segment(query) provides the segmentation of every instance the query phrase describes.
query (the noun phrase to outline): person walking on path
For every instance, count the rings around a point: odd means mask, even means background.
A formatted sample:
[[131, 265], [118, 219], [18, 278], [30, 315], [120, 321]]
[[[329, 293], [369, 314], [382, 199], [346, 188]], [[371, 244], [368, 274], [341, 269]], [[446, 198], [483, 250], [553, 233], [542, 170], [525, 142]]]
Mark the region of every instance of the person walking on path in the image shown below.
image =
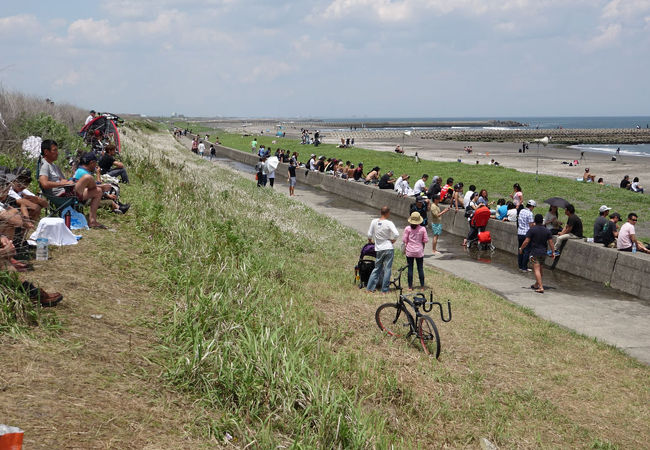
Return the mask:
[[252, 153], [256, 153], [257, 151], [257, 143], [258, 145], [256, 138], [253, 138], [250, 145], [251, 145], [251, 151]]
[[[530, 228], [534, 223], [533, 209], [537, 206], [535, 200], [529, 200], [526, 205], [526, 207], [521, 209], [519, 213], [517, 222], [518, 224], [517, 231], [519, 248], [522, 248], [522, 245]], [[528, 266], [529, 251], [524, 248], [524, 251], [518, 253], [518, 264], [520, 271], [525, 272], [531, 271]]]
[[216, 156], [216, 150], [214, 146], [214, 145], [211, 144], [210, 147], [210, 160], [213, 160]]
[[202, 158], [204, 157], [205, 149], [205, 145], [203, 141], [201, 140], [198, 146], [198, 152], [200, 157]]
[[381, 282], [381, 289], [382, 293], [387, 293], [389, 288], [394, 252], [393, 244], [400, 235], [393, 222], [389, 220], [390, 210], [388, 206], [383, 206], [380, 211], [380, 218], [372, 220], [367, 234], [369, 242], [375, 244], [376, 258], [375, 266], [369, 278], [367, 288], [367, 292], [374, 292], [379, 281], [379, 274], [383, 274]]
[[296, 165], [295, 160], [293, 157], [290, 161], [288, 169], [288, 175], [289, 193], [290, 197], [295, 195], [296, 175]]
[[425, 244], [428, 242], [428, 237], [426, 227], [421, 225], [424, 221], [419, 212], [415, 211], [411, 213], [408, 221], [410, 225], [405, 228], [403, 236], [403, 242], [405, 246], [405, 251], [408, 268], [408, 289], [413, 290], [413, 266], [415, 261], [417, 265], [420, 287], [424, 288], [424, 276], [423, 261]]
[[527, 233], [523, 242], [519, 248], [519, 254], [522, 255], [529, 248], [530, 261], [533, 265], [533, 271], [537, 282], [530, 287], [539, 293], [544, 293], [544, 288], [542, 278], [542, 268], [547, 252], [547, 246], [550, 246], [551, 256], [555, 260], [555, 254], [551, 231], [543, 225], [544, 217], [540, 214], [536, 214], [534, 218], [534, 224]]
[[451, 208], [450, 206], [441, 211], [439, 206], [440, 200], [440, 193], [435, 193], [432, 198], [432, 204], [430, 205], [431, 217], [432, 241], [432, 251], [434, 255], [440, 255], [440, 251], [437, 251], [437, 246], [438, 240], [443, 228], [441, 220], [442, 215], [448, 212]]

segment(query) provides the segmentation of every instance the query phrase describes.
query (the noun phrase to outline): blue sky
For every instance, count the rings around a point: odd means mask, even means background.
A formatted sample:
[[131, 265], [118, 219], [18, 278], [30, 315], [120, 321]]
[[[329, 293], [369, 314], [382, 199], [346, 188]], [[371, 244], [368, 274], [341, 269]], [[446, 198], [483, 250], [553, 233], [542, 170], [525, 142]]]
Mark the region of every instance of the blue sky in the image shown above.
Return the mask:
[[316, 117], [518, 117], [548, 115], [648, 115], [650, 111], [650, 0], [284, 0], [264, 1], [234, 0], [121, 0], [98, 2], [60, 1], [56, 2], [0, 0], [0, 82], [6, 88], [101, 110], [150, 114], [182, 113], [189, 115]]

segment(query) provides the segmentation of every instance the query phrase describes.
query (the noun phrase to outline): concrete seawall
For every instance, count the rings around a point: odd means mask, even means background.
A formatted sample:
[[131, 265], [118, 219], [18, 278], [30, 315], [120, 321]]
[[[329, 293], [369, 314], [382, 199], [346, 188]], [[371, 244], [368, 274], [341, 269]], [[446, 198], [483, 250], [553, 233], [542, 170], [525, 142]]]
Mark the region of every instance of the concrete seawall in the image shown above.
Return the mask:
[[[608, 285], [613, 288], [646, 300], [650, 300], [650, 255], [623, 253], [616, 250], [606, 248], [599, 244], [592, 244], [579, 240], [569, 240], [565, 246], [556, 268], [565, 272], [593, 281]], [[307, 184], [335, 194], [367, 206], [378, 208], [388, 206], [393, 214], [402, 217], [408, 217], [413, 198], [403, 198], [388, 190], [380, 190], [376, 187], [336, 178], [319, 172], [308, 172], [304, 169], [296, 169], [298, 185]], [[490, 219], [487, 229], [491, 232], [493, 245], [500, 250], [517, 255], [518, 243], [515, 224]], [[443, 229], [452, 234], [466, 237], [469, 227], [463, 211], [451, 211], [442, 216]], [[259, 158], [253, 154], [217, 145], [218, 155], [249, 165], [255, 166]], [[286, 176], [288, 164], [281, 163], [275, 172], [281, 176]], [[552, 259], [548, 257], [547, 264], [551, 263]]]

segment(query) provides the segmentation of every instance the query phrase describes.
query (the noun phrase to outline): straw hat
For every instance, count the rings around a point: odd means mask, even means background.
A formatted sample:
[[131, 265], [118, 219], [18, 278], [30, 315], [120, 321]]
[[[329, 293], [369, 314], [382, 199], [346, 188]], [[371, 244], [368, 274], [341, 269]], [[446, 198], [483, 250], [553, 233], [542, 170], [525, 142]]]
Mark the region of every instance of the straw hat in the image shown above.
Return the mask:
[[418, 225], [422, 223], [423, 222], [423, 218], [421, 216], [419, 212], [416, 211], [412, 213], [411, 214], [408, 220], [409, 223], [412, 224]]

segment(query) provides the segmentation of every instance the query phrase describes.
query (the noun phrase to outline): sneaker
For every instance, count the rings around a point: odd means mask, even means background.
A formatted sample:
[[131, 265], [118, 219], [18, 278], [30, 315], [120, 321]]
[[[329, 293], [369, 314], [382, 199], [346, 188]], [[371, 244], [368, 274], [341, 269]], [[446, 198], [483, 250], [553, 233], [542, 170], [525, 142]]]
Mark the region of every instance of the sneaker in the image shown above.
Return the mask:
[[529, 268], [528, 268], [524, 271], [528, 272], [532, 272], [533, 270]]
[[131, 205], [129, 204], [123, 204], [118, 208], [121, 210], [122, 214], [125, 214], [129, 209]]
[[123, 214], [122, 210], [119, 208], [115, 208], [117, 209], [113, 209], [112, 212], [116, 214]]
[[556, 250], [555, 252], [555, 256], [560, 256], [561, 252], [560, 254], [560, 251]]

